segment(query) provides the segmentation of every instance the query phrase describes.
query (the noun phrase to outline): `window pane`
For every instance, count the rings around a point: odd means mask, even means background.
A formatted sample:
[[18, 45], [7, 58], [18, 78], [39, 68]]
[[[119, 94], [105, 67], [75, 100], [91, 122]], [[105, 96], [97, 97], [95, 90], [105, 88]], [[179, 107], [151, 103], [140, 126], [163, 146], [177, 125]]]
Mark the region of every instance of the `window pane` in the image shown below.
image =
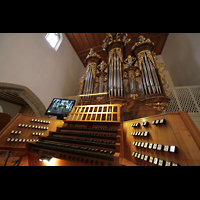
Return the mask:
[[50, 42], [53, 38], [54, 37], [54, 33], [50, 33], [45, 36], [46, 40], [50, 43]]
[[47, 33], [45, 37], [45, 38], [51, 46], [53, 48], [57, 51], [57, 50], [60, 45], [62, 41], [62, 35], [61, 34], [63, 33]]
[[58, 41], [58, 37], [56, 36], [54, 36], [50, 43], [53, 48], [55, 47]]

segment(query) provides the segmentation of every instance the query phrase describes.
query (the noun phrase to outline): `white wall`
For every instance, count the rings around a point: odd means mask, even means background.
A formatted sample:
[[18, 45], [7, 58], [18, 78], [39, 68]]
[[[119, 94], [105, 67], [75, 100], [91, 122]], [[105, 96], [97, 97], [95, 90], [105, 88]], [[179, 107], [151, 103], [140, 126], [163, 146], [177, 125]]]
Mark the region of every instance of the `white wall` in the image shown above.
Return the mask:
[[170, 74], [173, 81], [175, 87], [178, 86], [183, 86], [200, 85], [200, 33], [169, 33], [169, 34], [162, 52], [162, 57]]
[[67, 38], [65, 34], [63, 34], [63, 40], [58, 50], [56, 52], [49, 44], [45, 38], [46, 33], [0, 33], [0, 82], [12, 83], [22, 85], [28, 87], [31, 91], [35, 93], [45, 106], [47, 108], [51, 102], [53, 98], [65, 96], [73, 96], [78, 94], [79, 88], [79, 80], [83, 74], [85, 68]]

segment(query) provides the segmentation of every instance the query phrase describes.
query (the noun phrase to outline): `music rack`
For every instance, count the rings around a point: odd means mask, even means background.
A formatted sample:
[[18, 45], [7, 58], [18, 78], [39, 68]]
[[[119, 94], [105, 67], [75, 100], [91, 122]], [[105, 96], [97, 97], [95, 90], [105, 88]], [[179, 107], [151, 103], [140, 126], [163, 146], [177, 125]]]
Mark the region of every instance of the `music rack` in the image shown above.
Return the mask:
[[105, 105], [100, 105], [74, 106], [67, 119], [69, 121], [79, 121], [104, 122], [120, 122], [120, 105], [118, 104], [103, 104]]

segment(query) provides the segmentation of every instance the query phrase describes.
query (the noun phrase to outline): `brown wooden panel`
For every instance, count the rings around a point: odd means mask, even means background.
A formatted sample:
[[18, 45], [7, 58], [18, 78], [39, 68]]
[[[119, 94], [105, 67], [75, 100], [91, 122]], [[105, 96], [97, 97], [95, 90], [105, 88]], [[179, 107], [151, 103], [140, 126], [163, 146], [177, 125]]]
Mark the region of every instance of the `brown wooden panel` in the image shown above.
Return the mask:
[[[0, 150], [4, 150], [21, 151], [25, 151], [26, 146], [26, 142], [12, 141], [7, 141], [8, 138], [12, 138], [17, 139], [15, 138], [22, 139], [39, 139], [39, 135], [38, 134], [33, 136], [32, 134], [33, 132], [44, 133], [44, 137], [49, 135], [49, 131], [56, 131], [56, 128], [63, 125], [63, 121], [61, 120], [52, 119], [40, 117], [26, 115], [19, 113], [1, 130], [0, 135]], [[34, 122], [31, 122], [32, 119], [50, 121], [50, 124]], [[25, 124], [37, 126], [37, 128], [17, 126], [20, 124]], [[21, 134], [16, 133], [11, 133], [12, 130], [19, 131], [21, 131]], [[38, 128], [38, 126], [43, 127], [48, 127], [48, 130], [44, 129]]]
[[94, 39], [96, 43], [96, 46], [102, 45], [103, 43], [100, 38], [100, 37], [99, 33], [92, 33]]
[[80, 36], [82, 34], [78, 33], [73, 33], [75, 39], [78, 44], [79, 48], [79, 51], [83, 50], [84, 48], [85, 50], [85, 47], [82, 40]]
[[9, 123], [11, 118], [10, 114], [6, 113], [0, 113], [0, 131]]
[[80, 51], [79, 46], [73, 35], [73, 33], [65, 33], [67, 37], [72, 45], [76, 52]]
[[83, 34], [79, 34], [84, 44], [84, 49], [89, 49], [90, 47], [90, 45], [85, 33], [81, 33]]
[[[146, 166], [155, 166], [155, 164], [148, 162], [136, 157], [132, 156], [132, 153], [135, 152], [146, 155], [172, 162], [177, 163], [181, 166], [200, 166], [200, 154], [199, 143], [200, 139], [199, 135], [200, 133], [198, 129], [197, 129], [187, 113], [184, 111], [180, 111], [180, 112], [164, 114], [156, 115], [148, 117], [127, 121], [123, 123], [123, 138], [124, 158], [127, 160], [132, 162], [137, 165]], [[176, 145], [176, 152], [173, 153], [160, 150], [146, 148], [139, 146], [132, 145], [134, 141], [148, 143], [167, 145]], [[167, 122], [164, 124], [153, 125], [152, 122], [154, 120], [159, 120], [164, 118]], [[138, 132], [146, 132], [146, 131], [150, 133], [147, 137], [142, 136], [138, 136]], [[142, 126], [140, 125], [145, 121], [149, 122], [148, 126]], [[134, 127], [130, 126], [134, 123], [140, 123], [139, 127]], [[133, 132], [137, 132], [137, 136], [130, 134]]]
[[101, 39], [101, 44], [103, 44], [103, 40], [106, 38], [106, 34], [104, 33], [99, 33], [100, 41]]
[[85, 33], [86, 36], [89, 42], [90, 46], [90, 48], [92, 48], [96, 46], [96, 44], [92, 35], [92, 33]]

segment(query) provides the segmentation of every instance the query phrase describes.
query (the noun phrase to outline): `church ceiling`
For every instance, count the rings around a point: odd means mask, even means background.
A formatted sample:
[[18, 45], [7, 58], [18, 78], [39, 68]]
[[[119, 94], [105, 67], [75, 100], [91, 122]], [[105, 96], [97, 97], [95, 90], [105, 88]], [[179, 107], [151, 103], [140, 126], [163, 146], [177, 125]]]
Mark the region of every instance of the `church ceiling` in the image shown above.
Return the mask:
[[[105, 40], [106, 34], [104, 33], [65, 33], [65, 34], [82, 62], [85, 67], [86, 67], [85, 63], [84, 61], [90, 50], [90, 48], [93, 48], [95, 52], [99, 54], [104, 61], [107, 62], [107, 55], [105, 51], [103, 51], [102, 46], [104, 38]], [[126, 33], [128, 34], [128, 38], [131, 38], [131, 40], [128, 44], [125, 49], [125, 59], [130, 53], [131, 48], [138, 40], [138, 36], [142, 35], [147, 39], [149, 38], [155, 45], [154, 51], [155, 51], [157, 56], [161, 54], [167, 38], [169, 33]]]

